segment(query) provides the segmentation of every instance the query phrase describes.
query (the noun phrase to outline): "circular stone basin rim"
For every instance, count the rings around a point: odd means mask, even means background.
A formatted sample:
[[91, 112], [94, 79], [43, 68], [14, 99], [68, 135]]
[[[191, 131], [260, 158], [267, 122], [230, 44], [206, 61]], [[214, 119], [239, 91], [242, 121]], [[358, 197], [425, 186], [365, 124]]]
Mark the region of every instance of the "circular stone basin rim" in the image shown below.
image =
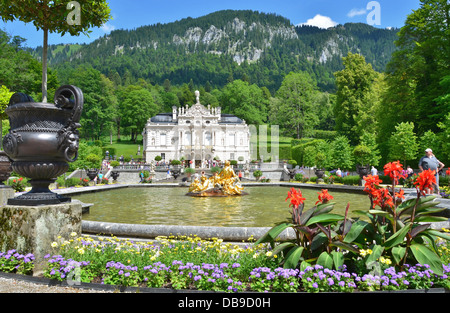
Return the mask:
[[[227, 227], [193, 226], [161, 225], [124, 224], [120, 223], [115, 223], [88, 221], [82, 221], [82, 231], [87, 234], [123, 237], [128, 237], [150, 239], [154, 239], [160, 236], [173, 236], [177, 237], [184, 236], [188, 237], [192, 236], [196, 236], [202, 239], [220, 238], [225, 241], [247, 241], [251, 238], [257, 240], [265, 234], [272, 228], [268, 227]], [[279, 235], [278, 239], [283, 240], [295, 239], [295, 234], [293, 230], [288, 228]]]

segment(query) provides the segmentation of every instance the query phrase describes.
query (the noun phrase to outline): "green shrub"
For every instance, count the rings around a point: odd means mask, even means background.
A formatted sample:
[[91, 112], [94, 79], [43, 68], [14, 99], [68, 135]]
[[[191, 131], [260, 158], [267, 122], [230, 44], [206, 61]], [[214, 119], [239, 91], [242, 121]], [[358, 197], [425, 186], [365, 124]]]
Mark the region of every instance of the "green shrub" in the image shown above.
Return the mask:
[[103, 156], [104, 154], [106, 157], [106, 151], [110, 152], [109, 153], [110, 158], [111, 158], [115, 155], [117, 155], [117, 151], [116, 148], [112, 147], [102, 147]]
[[116, 167], [120, 165], [120, 162], [115, 160], [113, 161], [111, 161], [110, 164], [112, 167]]
[[256, 170], [253, 172], [253, 176], [258, 179], [258, 178], [262, 176], [263, 172], [262, 174], [262, 171], [258, 170]]
[[66, 179], [64, 182], [63, 186], [68, 187], [73, 187], [77, 185], [80, 185], [80, 178], [73, 177]]
[[360, 177], [358, 176], [346, 176], [342, 178], [343, 182], [343, 184], [348, 185], [358, 185], [359, 183]]

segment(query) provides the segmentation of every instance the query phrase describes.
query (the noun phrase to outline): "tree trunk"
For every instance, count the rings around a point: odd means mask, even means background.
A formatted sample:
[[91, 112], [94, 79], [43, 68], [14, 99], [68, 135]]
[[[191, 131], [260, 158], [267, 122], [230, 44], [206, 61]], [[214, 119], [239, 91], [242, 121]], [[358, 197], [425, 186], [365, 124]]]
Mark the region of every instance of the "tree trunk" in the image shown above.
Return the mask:
[[48, 48], [48, 30], [49, 29], [45, 28], [43, 29], [44, 33], [43, 51], [42, 60], [42, 102], [45, 103], [47, 102], [47, 68]]

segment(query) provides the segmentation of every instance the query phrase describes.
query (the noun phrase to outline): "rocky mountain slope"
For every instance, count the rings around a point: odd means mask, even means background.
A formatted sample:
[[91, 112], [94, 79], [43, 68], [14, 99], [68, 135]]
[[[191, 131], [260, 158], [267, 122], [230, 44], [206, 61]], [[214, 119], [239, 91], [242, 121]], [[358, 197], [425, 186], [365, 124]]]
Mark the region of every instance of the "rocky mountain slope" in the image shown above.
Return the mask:
[[[84, 63], [88, 63], [106, 75], [117, 72], [122, 78], [126, 76], [132, 79], [144, 78], [154, 83], [162, 83], [166, 78], [176, 84], [186, 82], [193, 79], [196, 84], [204, 84], [208, 81], [211, 85], [222, 86], [230, 80], [245, 77], [253, 83], [266, 86], [273, 90], [278, 86], [282, 77], [289, 72], [302, 70], [310, 72], [316, 79], [320, 87], [326, 90], [334, 89], [333, 72], [342, 69], [342, 59], [349, 51], [363, 54], [376, 70], [383, 71], [394, 50], [398, 30], [378, 29], [365, 24], [350, 24], [340, 25], [326, 30], [307, 26], [295, 26], [287, 19], [278, 15], [249, 11], [237, 11], [227, 10], [213, 13], [196, 19], [188, 18], [173, 23], [145, 26], [131, 30], [116, 30], [88, 45], [50, 46], [50, 63], [53, 67], [60, 68]], [[41, 51], [38, 47], [34, 52], [38, 58]]]

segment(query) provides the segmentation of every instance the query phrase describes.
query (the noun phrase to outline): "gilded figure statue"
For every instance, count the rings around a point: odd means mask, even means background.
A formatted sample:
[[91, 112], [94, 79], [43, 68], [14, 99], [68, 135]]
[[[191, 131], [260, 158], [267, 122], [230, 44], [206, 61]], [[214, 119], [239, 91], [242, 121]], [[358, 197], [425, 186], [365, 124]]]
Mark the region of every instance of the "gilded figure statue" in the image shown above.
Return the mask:
[[208, 179], [203, 172], [200, 178], [195, 178], [193, 182], [190, 186], [188, 195], [195, 196], [228, 196], [243, 195], [243, 188], [241, 184], [238, 175], [234, 171], [231, 166], [229, 161], [225, 161], [225, 165], [219, 174], [215, 173]]

